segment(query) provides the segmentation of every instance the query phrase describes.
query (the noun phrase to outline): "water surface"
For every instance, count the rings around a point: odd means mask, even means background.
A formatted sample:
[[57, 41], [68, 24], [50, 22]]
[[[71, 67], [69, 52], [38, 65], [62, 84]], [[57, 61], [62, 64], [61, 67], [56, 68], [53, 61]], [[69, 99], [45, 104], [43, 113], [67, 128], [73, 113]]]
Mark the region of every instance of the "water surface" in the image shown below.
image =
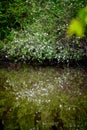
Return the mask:
[[26, 67], [24, 66], [19, 69], [13, 68], [0, 68], [0, 124], [1, 128], [0, 130], [86, 130], [87, 128], [87, 69], [79, 68], [60, 68], [56, 66], [57, 67], [36, 67], [28, 66]]

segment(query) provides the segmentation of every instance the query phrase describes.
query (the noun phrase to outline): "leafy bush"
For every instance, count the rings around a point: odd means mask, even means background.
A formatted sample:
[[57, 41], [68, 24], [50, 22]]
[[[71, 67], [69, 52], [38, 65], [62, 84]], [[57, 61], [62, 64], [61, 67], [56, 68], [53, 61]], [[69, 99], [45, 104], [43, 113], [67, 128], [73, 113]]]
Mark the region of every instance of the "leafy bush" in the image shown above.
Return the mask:
[[[40, 28], [35, 25], [33, 25], [33, 26], [34, 30], [29, 27], [24, 31], [25, 30], [18, 32], [13, 30], [13, 32], [15, 36], [14, 35], [14, 40], [9, 42], [7, 47], [7, 45], [4, 46], [3, 51], [7, 51], [6, 56], [9, 59], [13, 59], [13, 58], [20, 61], [35, 60], [35, 59], [39, 61], [42, 61], [46, 59], [50, 59], [55, 56], [55, 48], [54, 39], [56, 38], [49, 38], [47, 33], [46, 33]], [[39, 28], [39, 32], [37, 31], [38, 29]], [[35, 26], [35, 29], [34, 27]]]
[[1, 22], [0, 31], [1, 29], [0, 35], [0, 39], [2, 39], [2, 40], [6, 38], [8, 38], [8, 36], [12, 28], [19, 30], [22, 28], [23, 29], [25, 24], [28, 23], [30, 24], [35, 21], [35, 17], [36, 19], [39, 15], [39, 11], [37, 11], [38, 9], [38, 3], [37, 5], [36, 1], [20, 0], [3, 0], [5, 1], [0, 1], [0, 24]]
[[[69, 23], [72, 18], [76, 16], [77, 13], [80, 8], [84, 7], [87, 2], [84, 3], [83, 0], [79, 1], [80, 0], [73, 0], [67, 1], [63, 0], [59, 0], [37, 1], [33, 1], [31, 2], [27, 0], [17, 0], [13, 1], [9, 1], [9, 2], [5, 1], [6, 2], [8, 3], [5, 8], [2, 6], [4, 2], [1, 2], [1, 15], [0, 17], [2, 21], [1, 31], [2, 29], [1, 36], [3, 40], [4, 38], [4, 42], [1, 42], [1, 54], [4, 54], [4, 57], [10, 60], [21, 61], [25, 62], [28, 61], [33, 60], [37, 60], [40, 62], [42, 62], [47, 59], [48, 60], [56, 59], [58, 62], [62, 62], [66, 61], [68, 62], [71, 60], [78, 60], [84, 57], [85, 56], [87, 56], [86, 51], [87, 53], [87, 45], [85, 44], [86, 38], [86, 37], [81, 40], [78, 39], [73, 36], [71, 39], [68, 39], [66, 35], [66, 31]], [[3, 10], [7, 13], [2, 16], [3, 12], [3, 11]], [[6, 35], [2, 36], [2, 35], [5, 30], [6, 34]], [[3, 22], [5, 22], [6, 27], [3, 23]], [[5, 27], [6, 28], [4, 30], [3, 27]], [[15, 5], [15, 10], [14, 8]]]

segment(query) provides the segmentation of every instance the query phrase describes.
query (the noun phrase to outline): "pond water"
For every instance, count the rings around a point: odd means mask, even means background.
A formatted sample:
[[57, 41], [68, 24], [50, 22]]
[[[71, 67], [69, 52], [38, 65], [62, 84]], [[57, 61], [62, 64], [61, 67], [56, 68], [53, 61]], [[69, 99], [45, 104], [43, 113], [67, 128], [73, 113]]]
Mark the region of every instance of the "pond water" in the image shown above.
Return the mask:
[[52, 67], [42, 67], [24, 66], [18, 69], [14, 68], [8, 68], [10, 67], [5, 68], [1, 67], [0, 70], [0, 130], [87, 130], [87, 68], [83, 69], [84, 68], [60, 68], [56, 66]]

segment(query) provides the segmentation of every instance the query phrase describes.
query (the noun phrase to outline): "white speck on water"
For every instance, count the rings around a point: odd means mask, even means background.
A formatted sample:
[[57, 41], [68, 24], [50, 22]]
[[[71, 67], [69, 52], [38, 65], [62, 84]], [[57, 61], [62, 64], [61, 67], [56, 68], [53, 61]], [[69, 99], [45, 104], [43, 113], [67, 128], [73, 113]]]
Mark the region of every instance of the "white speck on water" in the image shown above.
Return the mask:
[[62, 104], [60, 104], [59, 106], [61, 109], [62, 105]]

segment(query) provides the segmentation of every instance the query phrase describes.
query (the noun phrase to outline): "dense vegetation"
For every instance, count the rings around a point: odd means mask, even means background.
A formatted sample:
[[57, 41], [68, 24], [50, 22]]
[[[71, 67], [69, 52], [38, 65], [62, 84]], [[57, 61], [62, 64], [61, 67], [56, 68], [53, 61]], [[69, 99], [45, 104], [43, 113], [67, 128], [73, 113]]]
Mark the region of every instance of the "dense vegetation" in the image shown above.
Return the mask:
[[47, 60], [50, 61], [55, 60], [58, 62], [62, 62], [77, 61], [87, 57], [87, 45], [86, 34], [83, 39], [79, 39], [74, 36], [72, 38], [68, 38], [66, 34], [66, 31], [69, 24], [72, 18], [76, 17], [78, 10], [86, 6], [87, 2], [83, 0], [54, 0], [4, 0], [0, 2], [0, 53], [0, 60], [9, 60], [17, 62], [20, 61], [24, 62], [31, 61], [38, 61], [43, 63], [43, 62]]

